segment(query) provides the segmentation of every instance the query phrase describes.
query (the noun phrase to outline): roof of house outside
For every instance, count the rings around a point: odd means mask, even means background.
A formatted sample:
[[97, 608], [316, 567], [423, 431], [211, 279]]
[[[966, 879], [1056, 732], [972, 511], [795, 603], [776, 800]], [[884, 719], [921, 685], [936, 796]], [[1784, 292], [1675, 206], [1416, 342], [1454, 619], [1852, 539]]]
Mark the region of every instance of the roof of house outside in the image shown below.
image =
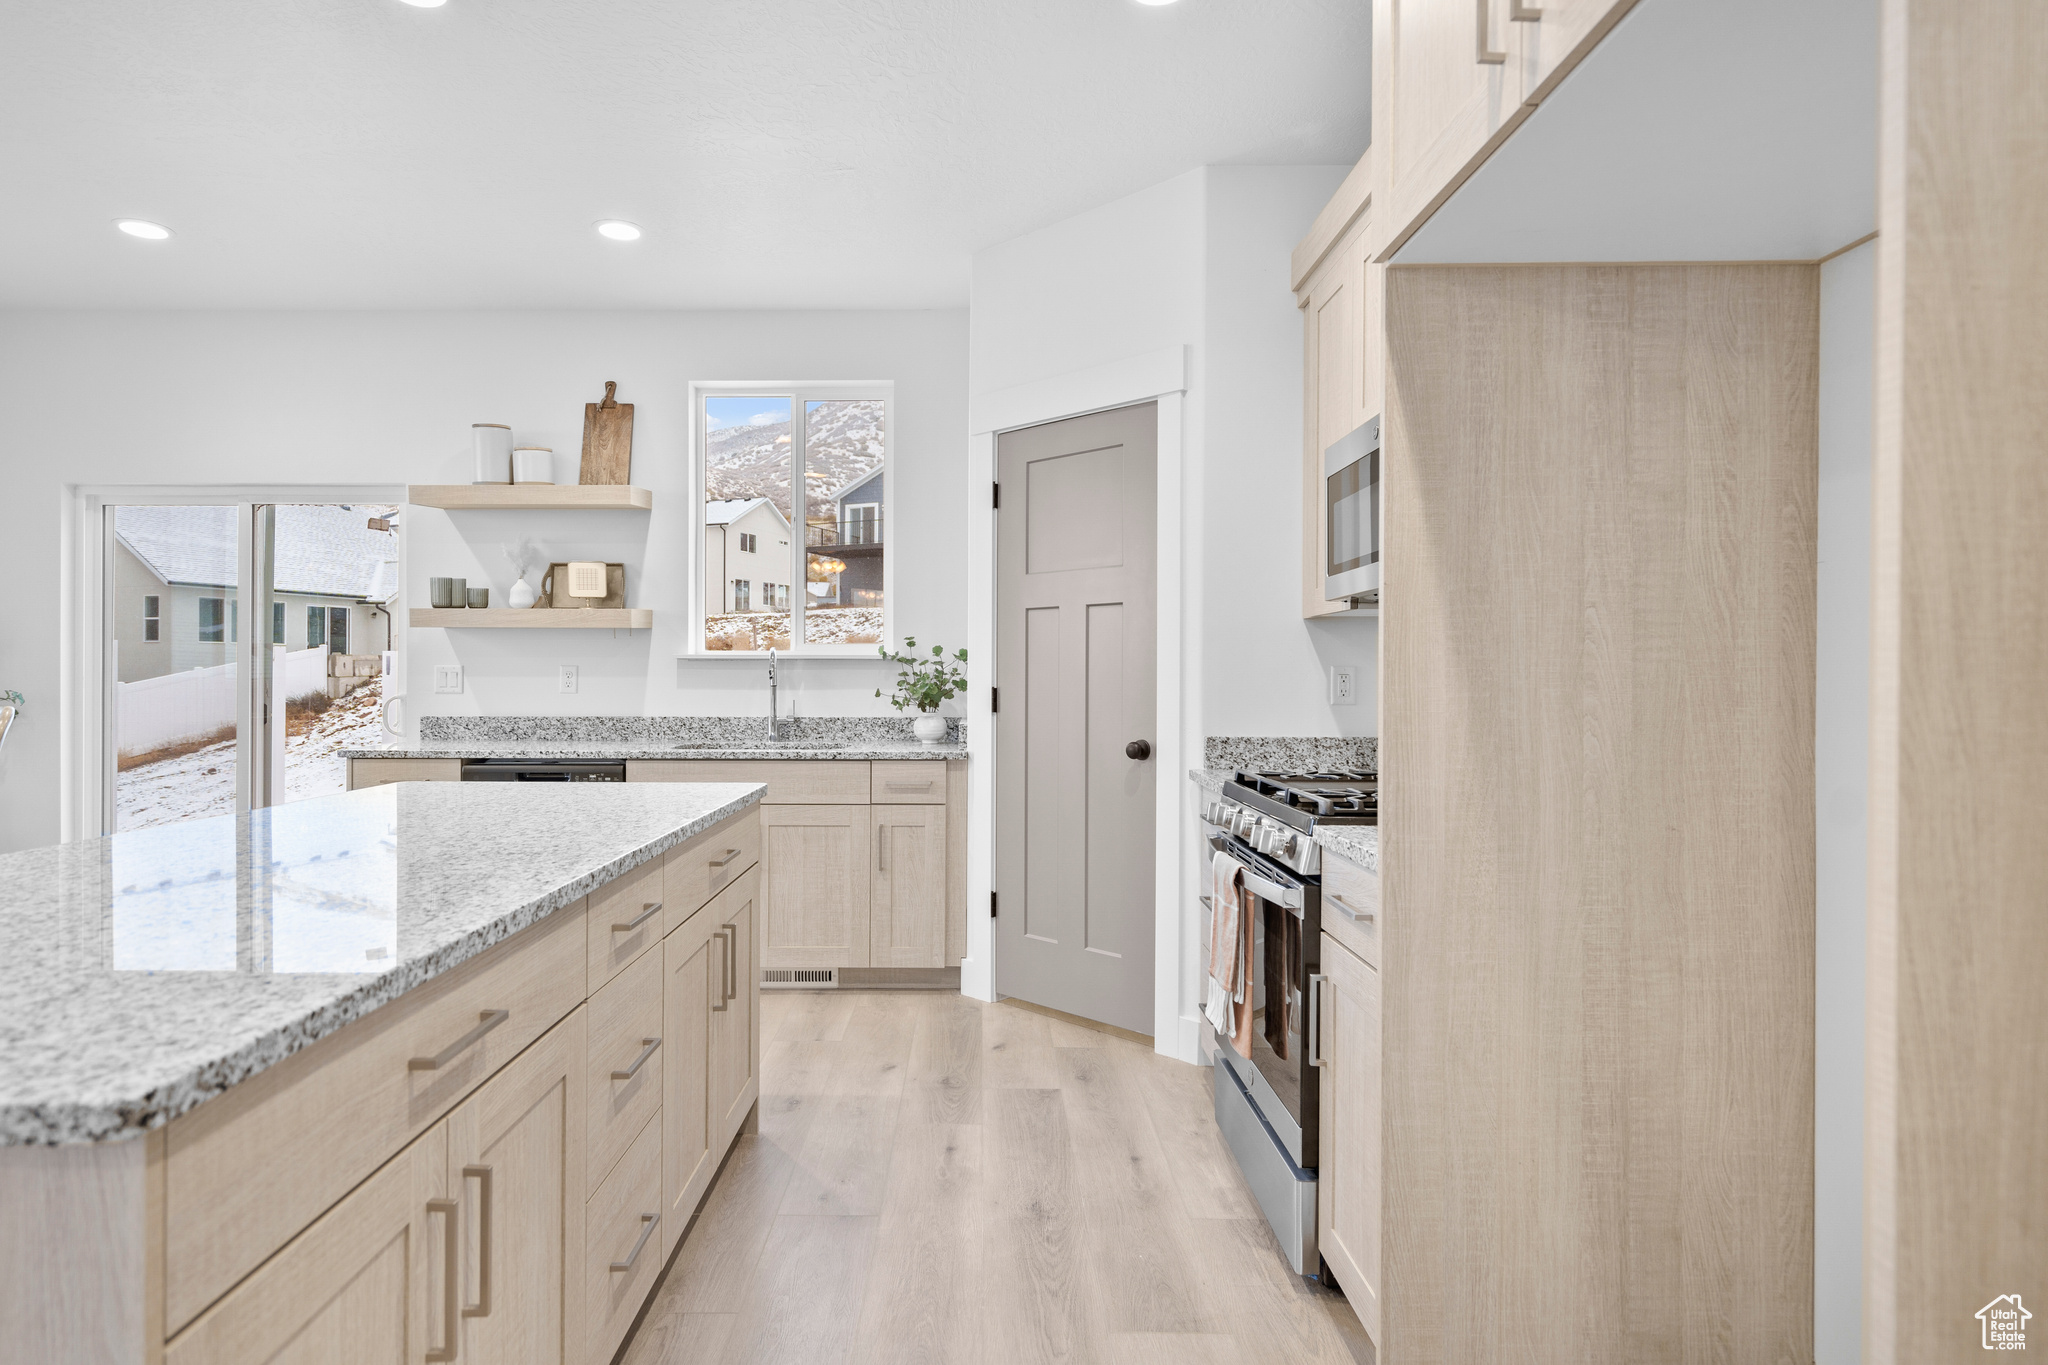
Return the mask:
[[727, 525], [737, 522], [760, 506], [767, 505], [777, 521], [787, 527], [788, 523], [779, 509], [765, 497], [745, 499], [712, 500], [705, 503], [705, 519], [707, 525]]
[[[386, 602], [397, 594], [397, 535], [368, 529], [369, 518], [394, 515], [391, 505], [347, 504], [279, 504], [276, 510], [274, 587], [281, 592]], [[115, 509], [115, 534], [166, 583], [229, 588], [236, 582], [236, 508], [223, 506], [122, 506]]]
[[836, 489], [824, 495], [822, 500], [836, 502], [842, 499], [849, 493], [884, 472], [885, 461], [849, 480]]

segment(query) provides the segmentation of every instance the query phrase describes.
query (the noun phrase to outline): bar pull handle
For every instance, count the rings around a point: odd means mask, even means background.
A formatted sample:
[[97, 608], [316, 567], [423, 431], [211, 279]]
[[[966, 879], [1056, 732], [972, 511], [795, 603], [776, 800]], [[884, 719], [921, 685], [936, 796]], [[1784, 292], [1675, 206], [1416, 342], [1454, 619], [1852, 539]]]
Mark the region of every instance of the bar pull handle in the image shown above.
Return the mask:
[[1491, 0], [1477, 0], [1477, 61], [1482, 64], [1505, 64], [1508, 54], [1503, 50], [1494, 50], [1489, 47], [1490, 11]]
[[727, 865], [742, 852], [740, 848], [730, 848], [725, 850], [720, 858], [710, 860], [709, 866], [713, 868], [721, 868]]
[[729, 949], [726, 955], [726, 963], [724, 999], [729, 1002], [737, 997], [737, 939], [739, 926], [735, 923], [728, 923], [722, 926], [721, 932], [729, 932]]
[[1543, 10], [1539, 7], [1525, 5], [1521, 0], [1509, 0], [1509, 17], [1512, 21], [1521, 22], [1541, 21]]
[[615, 922], [611, 927], [614, 932], [628, 932], [636, 929], [662, 909], [662, 902], [646, 903], [641, 913], [629, 921], [622, 923]]
[[648, 1037], [641, 1040], [643, 1049], [627, 1069], [611, 1071], [611, 1078], [615, 1080], [630, 1080], [636, 1075], [646, 1062], [661, 1045], [661, 1039], [657, 1037]]
[[1308, 1021], [1308, 1064], [1312, 1067], [1324, 1066], [1322, 1051], [1320, 1006], [1323, 983], [1327, 982], [1327, 975], [1317, 973], [1309, 976]]
[[639, 1237], [631, 1251], [623, 1261], [612, 1261], [608, 1268], [613, 1272], [630, 1272], [649, 1239], [658, 1221], [659, 1215], [655, 1213], [641, 1214], [642, 1227]]
[[480, 1024], [432, 1057], [412, 1057], [408, 1063], [408, 1070], [438, 1070], [509, 1018], [509, 1010], [484, 1010], [479, 1014]]
[[492, 1262], [494, 1254], [493, 1215], [494, 1206], [493, 1183], [493, 1167], [486, 1165], [468, 1165], [463, 1168], [464, 1179], [476, 1178], [480, 1181], [479, 1205], [478, 1280], [478, 1301], [475, 1306], [462, 1308], [463, 1317], [487, 1317], [491, 1311], [492, 1289]]
[[728, 1007], [727, 1002], [729, 998], [724, 989], [725, 980], [730, 970], [731, 947], [726, 946], [727, 928], [721, 928], [714, 932], [713, 939], [720, 943], [722, 958], [719, 981], [719, 1002], [710, 1007], [712, 1012], [724, 1012]]
[[935, 783], [928, 780], [921, 783], [912, 783], [892, 781], [885, 783], [885, 789], [891, 791], [929, 791]]
[[1325, 902], [1333, 906], [1348, 919], [1355, 924], [1362, 923], [1372, 923], [1375, 919], [1373, 912], [1360, 910], [1349, 905], [1339, 897], [1326, 889], [1323, 897]]
[[444, 1248], [444, 1329], [446, 1334], [444, 1345], [427, 1349], [424, 1359], [429, 1362], [451, 1362], [456, 1359], [458, 1306], [456, 1282], [459, 1274], [458, 1237], [458, 1203], [452, 1199], [432, 1199], [425, 1204], [429, 1215], [444, 1214], [447, 1220]]

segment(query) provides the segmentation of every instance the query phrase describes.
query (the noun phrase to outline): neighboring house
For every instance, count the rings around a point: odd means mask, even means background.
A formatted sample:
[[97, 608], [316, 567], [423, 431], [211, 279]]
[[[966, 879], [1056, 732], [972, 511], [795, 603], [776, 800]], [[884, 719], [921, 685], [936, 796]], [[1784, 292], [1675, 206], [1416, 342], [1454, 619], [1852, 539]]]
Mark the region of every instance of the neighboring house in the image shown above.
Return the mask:
[[826, 496], [832, 508], [831, 519], [814, 521], [806, 528], [807, 546], [813, 558], [829, 558], [844, 564], [846, 568], [822, 584], [814, 584], [810, 605], [820, 607], [851, 606], [880, 606], [883, 602], [883, 565], [885, 521], [885, 466], [879, 465]]
[[713, 500], [706, 503], [705, 613], [709, 615], [790, 610], [791, 543], [789, 522], [768, 498]]
[[[120, 681], [127, 682], [229, 662], [243, 626], [236, 592], [236, 521], [233, 507], [128, 506], [115, 509], [114, 589], [111, 607]], [[367, 520], [389, 509], [349, 505], [281, 505], [277, 508], [273, 603], [265, 639], [293, 650], [325, 645], [334, 653], [376, 654], [391, 647], [391, 614], [397, 592], [397, 534], [370, 530]]]

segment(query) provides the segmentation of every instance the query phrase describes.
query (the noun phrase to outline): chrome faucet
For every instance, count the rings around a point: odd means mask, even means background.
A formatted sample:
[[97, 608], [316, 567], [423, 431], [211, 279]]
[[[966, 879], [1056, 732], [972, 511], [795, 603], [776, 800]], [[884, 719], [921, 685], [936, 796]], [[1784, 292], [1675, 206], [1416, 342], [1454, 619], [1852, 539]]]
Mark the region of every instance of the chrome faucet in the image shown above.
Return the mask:
[[784, 742], [787, 738], [787, 722], [780, 716], [775, 651], [772, 646], [768, 651], [769, 716], [768, 729], [770, 742]]

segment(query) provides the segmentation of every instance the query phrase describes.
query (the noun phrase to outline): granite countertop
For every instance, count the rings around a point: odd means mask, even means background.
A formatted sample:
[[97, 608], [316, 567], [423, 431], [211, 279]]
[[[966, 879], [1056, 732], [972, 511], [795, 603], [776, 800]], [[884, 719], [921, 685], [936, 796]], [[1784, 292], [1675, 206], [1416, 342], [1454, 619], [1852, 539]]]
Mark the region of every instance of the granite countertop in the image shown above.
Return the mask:
[[602, 761], [653, 760], [942, 760], [968, 757], [968, 746], [958, 743], [923, 744], [914, 740], [875, 740], [819, 743], [800, 740], [777, 744], [763, 741], [752, 744], [708, 742], [509, 739], [499, 740], [451, 739], [385, 746], [348, 747], [337, 751], [342, 758], [475, 758], [576, 759]]
[[589, 891], [759, 801], [766, 789], [755, 783], [521, 786], [409, 782], [0, 856], [0, 1146], [122, 1140], [162, 1124], [574, 902]]
[[1328, 851], [1336, 853], [1366, 871], [1377, 875], [1379, 871], [1380, 832], [1377, 826], [1319, 826], [1314, 833], [1315, 840]]
[[1236, 769], [1229, 767], [1191, 768], [1189, 776], [1199, 789], [1212, 796], [1220, 796], [1224, 783], [1234, 777]]

